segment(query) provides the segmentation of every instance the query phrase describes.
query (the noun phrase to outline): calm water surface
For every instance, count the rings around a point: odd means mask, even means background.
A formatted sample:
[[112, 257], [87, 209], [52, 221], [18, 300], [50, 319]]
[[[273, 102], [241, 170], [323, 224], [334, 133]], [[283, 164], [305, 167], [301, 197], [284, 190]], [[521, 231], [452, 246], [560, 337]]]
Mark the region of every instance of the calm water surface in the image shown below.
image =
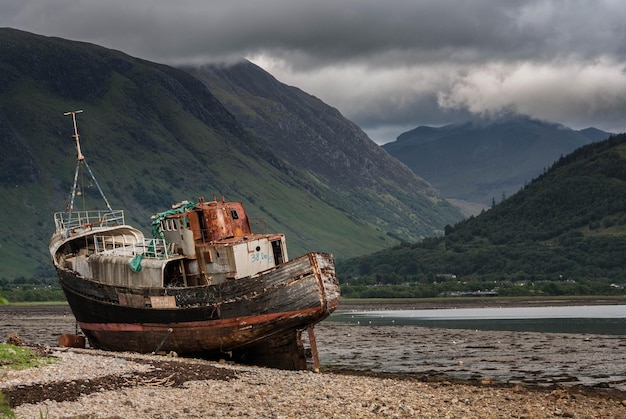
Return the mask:
[[605, 306], [519, 307], [439, 309], [413, 310], [361, 311], [335, 313], [328, 321], [365, 325], [412, 325], [437, 328], [460, 329], [570, 333], [586, 333], [616, 335], [626, 335], [626, 305], [609, 305]]

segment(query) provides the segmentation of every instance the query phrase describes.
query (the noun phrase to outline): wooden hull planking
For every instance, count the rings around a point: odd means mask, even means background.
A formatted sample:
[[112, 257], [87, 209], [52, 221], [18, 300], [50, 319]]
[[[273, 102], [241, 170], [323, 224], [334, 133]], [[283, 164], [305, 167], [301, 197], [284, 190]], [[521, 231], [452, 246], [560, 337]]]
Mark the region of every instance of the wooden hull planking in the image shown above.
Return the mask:
[[109, 350], [147, 353], [159, 351], [187, 354], [202, 354], [208, 357], [223, 357], [227, 355], [237, 361], [288, 369], [301, 369], [306, 366], [300, 336], [302, 331], [327, 317], [337, 307], [339, 300], [339, 287], [335, 277], [332, 256], [320, 253], [310, 253], [257, 275], [214, 285], [174, 288], [132, 288], [107, 285], [83, 278], [66, 269], [58, 269], [59, 280], [78, 323], [93, 347]]

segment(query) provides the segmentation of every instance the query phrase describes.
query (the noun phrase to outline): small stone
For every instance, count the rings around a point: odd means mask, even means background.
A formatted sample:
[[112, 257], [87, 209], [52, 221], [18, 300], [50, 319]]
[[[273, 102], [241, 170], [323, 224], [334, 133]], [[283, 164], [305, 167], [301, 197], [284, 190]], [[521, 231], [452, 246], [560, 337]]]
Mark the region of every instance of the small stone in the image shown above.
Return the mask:
[[23, 340], [21, 336], [17, 333], [12, 333], [7, 336], [7, 343], [11, 345], [18, 346], [23, 346]]

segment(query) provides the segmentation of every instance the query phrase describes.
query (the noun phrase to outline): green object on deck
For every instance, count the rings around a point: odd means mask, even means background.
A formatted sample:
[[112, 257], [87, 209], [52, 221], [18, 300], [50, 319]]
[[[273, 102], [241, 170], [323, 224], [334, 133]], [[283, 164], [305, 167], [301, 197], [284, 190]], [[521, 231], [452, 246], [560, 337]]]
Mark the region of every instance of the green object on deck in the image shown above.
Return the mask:
[[141, 269], [141, 262], [143, 258], [143, 254], [138, 254], [132, 258], [130, 262], [130, 267], [133, 271], [134, 272], [139, 272]]

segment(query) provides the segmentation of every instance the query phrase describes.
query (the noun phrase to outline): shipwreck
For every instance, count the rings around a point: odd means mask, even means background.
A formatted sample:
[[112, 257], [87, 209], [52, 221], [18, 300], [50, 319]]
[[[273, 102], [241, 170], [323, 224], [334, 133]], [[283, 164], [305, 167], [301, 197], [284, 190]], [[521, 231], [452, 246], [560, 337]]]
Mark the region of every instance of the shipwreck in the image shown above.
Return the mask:
[[[79, 326], [91, 347], [113, 351], [130, 351], [143, 353], [170, 352], [214, 358], [226, 358], [238, 362], [287, 369], [307, 369], [307, 358], [301, 334], [307, 332], [314, 368], [320, 369], [313, 327], [335, 310], [339, 303], [340, 293], [332, 254], [313, 252], [289, 260], [284, 234], [254, 234], [242, 203], [213, 199], [181, 202], [151, 218], [152, 237], [147, 237], [138, 229], [126, 224], [123, 210], [113, 210], [82, 154], [76, 120], [77, 111], [66, 113], [72, 117], [77, 154], [76, 172], [66, 210], [54, 214], [55, 228], [49, 247], [60, 285]], [[86, 168], [107, 207], [99, 210], [74, 210], [75, 196], [80, 192], [79, 173]]]

